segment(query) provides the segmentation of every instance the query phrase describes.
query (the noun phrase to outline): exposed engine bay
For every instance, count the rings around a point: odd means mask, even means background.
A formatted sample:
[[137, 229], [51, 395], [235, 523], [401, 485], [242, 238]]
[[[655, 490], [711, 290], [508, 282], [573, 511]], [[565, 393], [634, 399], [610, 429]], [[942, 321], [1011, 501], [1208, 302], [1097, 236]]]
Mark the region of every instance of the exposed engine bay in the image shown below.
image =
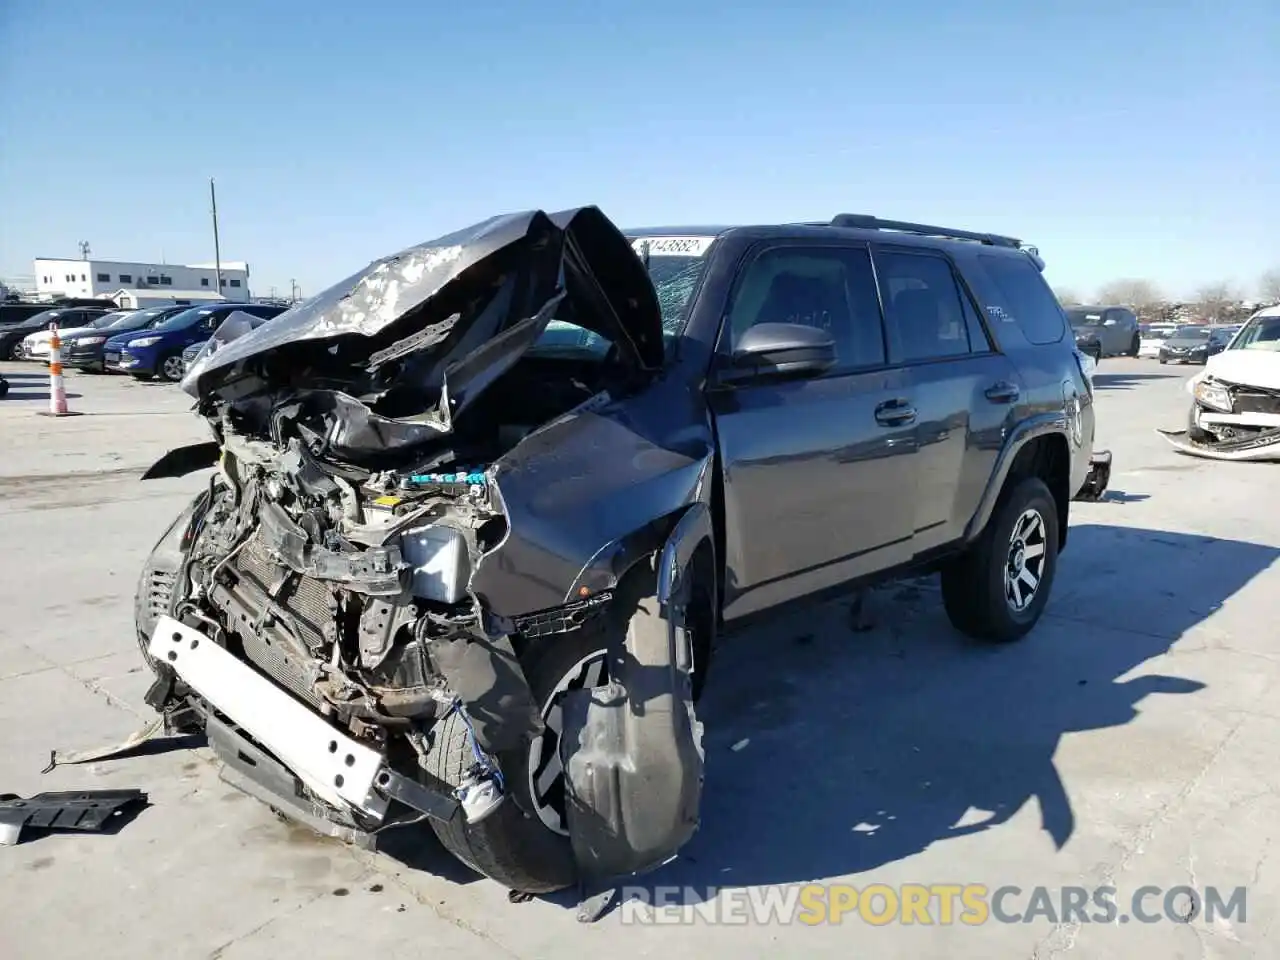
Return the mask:
[[[431, 666], [430, 648], [482, 629], [479, 609], [467, 592], [471, 573], [506, 535], [506, 520], [488, 476], [488, 465], [543, 423], [596, 397], [592, 380], [601, 376], [601, 362], [528, 357], [497, 384], [453, 435], [406, 468], [375, 470], [326, 460], [318, 438], [333, 435], [337, 421], [332, 413], [273, 419], [277, 435], [271, 442], [239, 433], [228, 410], [222, 426], [223, 455], [210, 502], [188, 555], [190, 592], [179, 613], [191, 611], [243, 651], [245, 657], [300, 698], [350, 727], [354, 735], [382, 740], [390, 730], [408, 730], [413, 721], [437, 717], [452, 707], [455, 695]], [[519, 411], [519, 423], [497, 411]]]

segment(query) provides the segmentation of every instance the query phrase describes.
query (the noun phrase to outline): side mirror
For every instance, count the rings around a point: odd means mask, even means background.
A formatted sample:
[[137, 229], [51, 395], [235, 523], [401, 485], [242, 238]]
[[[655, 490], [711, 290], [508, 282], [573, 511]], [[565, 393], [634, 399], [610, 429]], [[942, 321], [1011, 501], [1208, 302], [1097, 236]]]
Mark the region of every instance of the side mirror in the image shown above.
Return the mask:
[[759, 377], [778, 376], [797, 377], [814, 376], [825, 372], [835, 365], [837, 358], [835, 341], [827, 330], [800, 324], [780, 323], [764, 323], [748, 328], [735, 348], [727, 379], [738, 382]]

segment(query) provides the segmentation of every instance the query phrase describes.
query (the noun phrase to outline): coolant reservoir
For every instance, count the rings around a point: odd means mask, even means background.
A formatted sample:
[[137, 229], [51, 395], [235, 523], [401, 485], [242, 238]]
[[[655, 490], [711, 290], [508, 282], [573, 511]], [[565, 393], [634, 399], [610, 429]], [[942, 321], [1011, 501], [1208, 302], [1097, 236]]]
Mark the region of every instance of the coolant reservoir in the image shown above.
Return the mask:
[[411, 566], [412, 592], [415, 597], [450, 604], [459, 602], [465, 598], [470, 575], [469, 557], [463, 535], [454, 529], [438, 525], [425, 525], [405, 530], [401, 536], [401, 546], [404, 559]]

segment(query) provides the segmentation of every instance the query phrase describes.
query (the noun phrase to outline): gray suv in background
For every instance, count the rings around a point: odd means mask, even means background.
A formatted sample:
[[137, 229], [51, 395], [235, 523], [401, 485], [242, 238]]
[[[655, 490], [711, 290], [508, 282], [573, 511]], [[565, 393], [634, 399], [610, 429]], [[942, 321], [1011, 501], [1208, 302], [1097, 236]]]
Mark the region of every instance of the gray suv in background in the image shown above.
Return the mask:
[[1079, 306], [1070, 308], [1066, 311], [1074, 333], [1079, 337], [1090, 334], [1098, 338], [1103, 356], [1138, 356], [1141, 339], [1138, 319], [1130, 308], [1122, 306]]

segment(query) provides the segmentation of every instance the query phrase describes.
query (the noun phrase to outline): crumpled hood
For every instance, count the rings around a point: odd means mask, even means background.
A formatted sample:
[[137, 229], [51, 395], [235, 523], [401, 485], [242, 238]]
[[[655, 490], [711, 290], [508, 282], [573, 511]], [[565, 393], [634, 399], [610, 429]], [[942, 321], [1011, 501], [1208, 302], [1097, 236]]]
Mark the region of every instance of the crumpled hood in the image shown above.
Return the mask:
[[1253, 349], [1230, 349], [1209, 358], [1206, 367], [1205, 374], [1230, 383], [1272, 390], [1280, 390], [1280, 352], [1276, 351]]
[[[446, 409], [478, 382], [487, 383], [522, 354], [554, 315], [605, 336], [642, 369], [657, 369], [663, 361], [661, 317], [655, 292], [644, 267], [624, 235], [596, 207], [585, 207], [550, 215], [538, 210], [498, 216], [373, 262], [368, 267], [256, 328], [226, 339], [185, 378], [182, 388], [199, 399], [209, 398], [239, 378], [271, 378], [266, 371], [274, 359], [284, 366], [291, 355], [323, 343], [331, 357], [325, 378], [331, 384], [345, 375], [410, 358], [422, 379], [438, 381]], [[372, 396], [358, 395], [360, 402], [372, 403]]]

